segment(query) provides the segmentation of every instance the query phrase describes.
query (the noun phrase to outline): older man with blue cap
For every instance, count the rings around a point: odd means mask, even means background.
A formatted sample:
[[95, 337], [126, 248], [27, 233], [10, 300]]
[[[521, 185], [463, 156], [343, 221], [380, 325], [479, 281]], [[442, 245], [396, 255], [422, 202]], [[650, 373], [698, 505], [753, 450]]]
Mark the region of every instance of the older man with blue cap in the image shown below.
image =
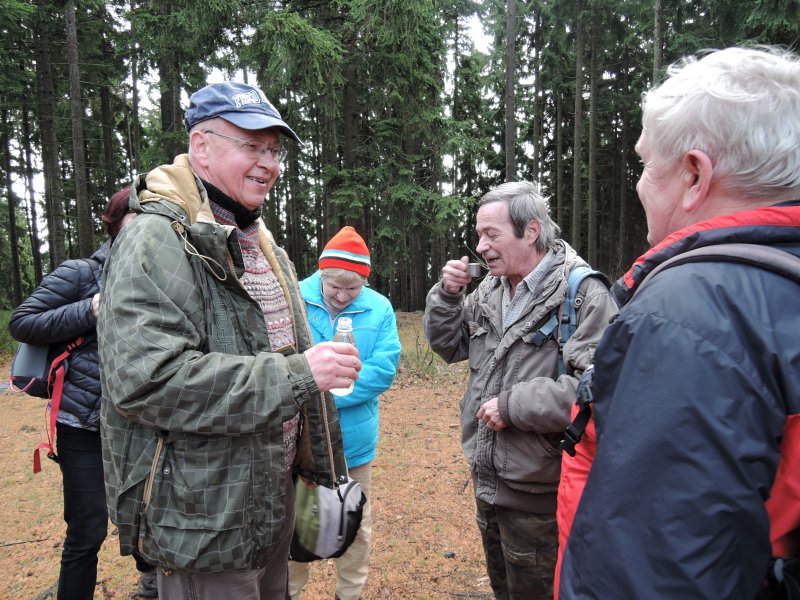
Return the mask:
[[265, 197], [279, 176], [287, 151], [281, 144], [281, 134], [299, 143], [299, 138], [258, 88], [232, 81], [208, 85], [192, 95], [184, 118], [190, 139], [188, 153], [137, 178], [129, 205], [140, 216], [119, 236], [107, 260], [98, 329], [104, 402], [101, 418], [107, 495], [111, 517], [118, 529], [122, 554], [137, 553], [158, 567], [159, 596], [163, 599], [283, 599], [286, 592], [287, 559], [294, 518], [293, 472], [329, 488], [347, 479], [336, 408], [327, 392], [357, 379], [361, 364], [353, 345], [329, 342], [313, 346], [292, 264], [259, 217]]

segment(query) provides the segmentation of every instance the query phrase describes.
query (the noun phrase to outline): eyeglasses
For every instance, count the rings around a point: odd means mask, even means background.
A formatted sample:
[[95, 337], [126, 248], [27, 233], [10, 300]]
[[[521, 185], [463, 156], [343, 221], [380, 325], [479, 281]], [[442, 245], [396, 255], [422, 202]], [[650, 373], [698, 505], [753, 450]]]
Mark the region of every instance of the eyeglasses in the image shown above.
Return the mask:
[[237, 142], [241, 151], [251, 158], [258, 159], [269, 154], [277, 163], [283, 163], [288, 154], [288, 150], [280, 146], [270, 148], [266, 143], [255, 140], [244, 140], [234, 137], [218, 133], [211, 130], [205, 130], [204, 133], [211, 134]]

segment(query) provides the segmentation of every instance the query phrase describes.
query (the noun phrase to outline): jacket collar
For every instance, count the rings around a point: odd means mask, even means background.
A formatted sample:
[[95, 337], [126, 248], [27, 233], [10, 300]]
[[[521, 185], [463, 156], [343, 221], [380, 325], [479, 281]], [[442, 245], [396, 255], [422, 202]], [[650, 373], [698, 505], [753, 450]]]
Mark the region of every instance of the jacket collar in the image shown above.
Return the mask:
[[612, 294], [620, 306], [628, 301], [637, 287], [652, 270], [663, 262], [675, 256], [696, 248], [731, 242], [764, 244], [771, 245], [791, 243], [800, 243], [800, 199], [728, 214], [694, 224], [673, 233], [639, 257], [633, 264], [627, 273], [613, 285]]
[[[555, 254], [547, 272], [537, 286], [538, 293], [532, 310], [519, 316], [528, 330], [544, 316], [557, 307], [565, 300], [567, 292], [567, 272], [579, 264], [586, 264], [565, 240], [557, 239], [554, 250]], [[502, 288], [500, 278], [487, 275], [474, 293], [483, 314], [488, 316], [494, 327], [499, 331], [503, 331], [501, 312], [502, 298], [501, 300]]]

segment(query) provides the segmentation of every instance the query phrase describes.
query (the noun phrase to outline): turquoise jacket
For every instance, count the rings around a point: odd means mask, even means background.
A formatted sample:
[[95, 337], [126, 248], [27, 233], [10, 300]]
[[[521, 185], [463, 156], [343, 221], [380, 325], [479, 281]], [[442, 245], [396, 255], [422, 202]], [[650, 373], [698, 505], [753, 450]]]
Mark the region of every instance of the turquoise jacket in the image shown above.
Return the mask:
[[379, 428], [378, 396], [390, 387], [396, 374], [401, 348], [394, 311], [388, 299], [377, 292], [365, 286], [357, 298], [333, 320], [323, 302], [320, 272], [318, 271], [300, 283], [300, 291], [306, 303], [310, 327], [315, 344], [332, 340], [339, 316], [351, 317], [353, 322], [353, 332], [362, 363], [362, 367], [352, 393], [346, 396], [334, 396], [342, 432], [346, 462], [350, 469], [375, 459]]

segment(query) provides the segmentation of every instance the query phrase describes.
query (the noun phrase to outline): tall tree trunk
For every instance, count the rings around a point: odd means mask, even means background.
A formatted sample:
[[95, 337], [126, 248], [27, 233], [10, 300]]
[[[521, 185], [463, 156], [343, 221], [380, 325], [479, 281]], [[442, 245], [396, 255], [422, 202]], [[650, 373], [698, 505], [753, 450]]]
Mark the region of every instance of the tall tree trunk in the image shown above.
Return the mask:
[[0, 111], [1, 116], [0, 125], [0, 149], [3, 154], [3, 168], [5, 175], [6, 194], [8, 202], [8, 223], [10, 247], [12, 276], [12, 289], [13, 307], [18, 306], [23, 300], [19, 255], [19, 244], [16, 220], [17, 212], [17, 199], [12, 187], [10, 149], [10, 122], [7, 108]]
[[302, 209], [300, 205], [303, 197], [299, 189], [300, 176], [299, 157], [295, 154], [288, 159], [287, 200], [287, 221], [286, 225], [287, 233], [287, 251], [292, 261], [301, 266], [304, 264], [303, 240], [305, 236], [302, 225]]
[[326, 98], [325, 105], [326, 109], [321, 116], [321, 152], [322, 172], [327, 174], [323, 180], [323, 197], [321, 210], [317, 214], [317, 237], [320, 252], [329, 239], [335, 234], [338, 223], [336, 217], [336, 209], [332, 201], [336, 193], [341, 180], [340, 169], [338, 162], [338, 148], [336, 108], [336, 102], [331, 98]]
[[[180, 115], [180, 61], [176, 46], [171, 49], [164, 48], [157, 61], [160, 77], [159, 82], [161, 123], [162, 131], [167, 134], [174, 134], [180, 130], [182, 126]], [[175, 135], [167, 135], [167, 141], [164, 147], [171, 158], [181, 153], [183, 149]], [[173, 0], [159, 0], [160, 13], [166, 17], [172, 15], [174, 6]]]
[[[179, 116], [178, 104], [180, 93], [180, 88], [178, 80], [177, 62], [174, 55], [170, 54], [159, 59], [158, 66], [160, 77], [159, 81], [160, 97], [159, 101], [162, 131], [167, 134], [173, 134], [179, 130], [180, 126], [178, 122]], [[182, 149], [172, 135], [168, 135], [165, 146], [168, 156], [175, 156], [181, 153]]]
[[[131, 108], [128, 120], [129, 133], [128, 133], [130, 166], [131, 168], [130, 178], [133, 179], [133, 175], [141, 169], [140, 158], [141, 147], [140, 134], [139, 112], [138, 79], [138, 65], [139, 51], [137, 45], [138, 32], [131, 22], [131, 41], [130, 64], [131, 88]], [[136, 0], [130, 0], [129, 8], [132, 13], [135, 9], [136, 5]]]
[[38, 227], [38, 217], [34, 189], [34, 179], [32, 143], [30, 125], [29, 113], [27, 108], [22, 108], [22, 132], [23, 136], [22, 147], [24, 154], [25, 173], [27, 184], [27, 196], [30, 212], [28, 222], [30, 240], [34, 270], [34, 280], [37, 285], [41, 280], [43, 276], [41, 254]]
[[262, 215], [267, 227], [277, 242], [280, 236], [280, 229], [278, 216], [279, 212], [279, 194], [277, 189], [274, 187], [268, 195], [262, 208]]
[[593, 19], [590, 36], [591, 55], [590, 62], [590, 95], [589, 118], [589, 182], [587, 211], [588, 215], [587, 255], [589, 264], [597, 265], [597, 249], [598, 245], [597, 236], [597, 154], [598, 150], [597, 133], [597, 98], [599, 91], [598, 56], [598, 29], [595, 18]]
[[627, 263], [628, 246], [631, 230], [628, 220], [628, 164], [627, 157], [630, 134], [629, 113], [628, 109], [624, 106], [622, 110], [621, 119], [622, 134], [619, 181], [619, 213], [617, 247], [618, 265], [623, 271]]
[[68, 67], [69, 65], [69, 90], [72, 131], [73, 159], [73, 171], [75, 182], [78, 244], [80, 256], [90, 256], [94, 250], [93, 228], [91, 207], [88, 196], [83, 127], [83, 109], [80, 90], [80, 73], [78, 59], [78, 50], [75, 6], [73, 0], [67, 0], [65, 10]]
[[115, 176], [114, 153], [112, 131], [113, 126], [112, 123], [113, 116], [111, 110], [110, 96], [111, 94], [108, 85], [102, 85], [100, 89], [101, 118], [101, 122], [103, 141], [104, 186], [104, 194], [107, 199], [111, 197], [115, 192]]
[[653, 74], [652, 83], [655, 84], [659, 79], [662, 65], [663, 43], [663, 11], [662, 0], [654, 0], [654, 24], [653, 47]]
[[[459, 20], [456, 14], [453, 19], [454, 21], [453, 44], [453, 55], [454, 67], [452, 79], [453, 83], [452, 102], [452, 113], [454, 121], [459, 121], [461, 117], [460, 78], [460, 63], [461, 59], [460, 46], [460, 42], [461, 32]], [[459, 150], [457, 144], [453, 144], [452, 155], [452, 167], [450, 181], [452, 193], [454, 194], [458, 193]]]
[[562, 229], [565, 229], [566, 198], [564, 196], [564, 181], [565, 173], [564, 168], [563, 115], [563, 96], [558, 90], [554, 95], [554, 99], [556, 111], [555, 128], [555, 187], [557, 222]]
[[39, 0], [37, 4], [37, 33], [36, 37], [37, 53], [36, 69], [37, 81], [37, 107], [40, 132], [46, 207], [47, 209], [50, 271], [66, 259], [64, 220], [65, 214], [61, 189], [62, 183], [58, 152], [59, 144], [54, 119], [55, 112], [54, 91], [54, 78], [52, 67], [50, 44], [51, 34], [48, 11], [49, 3]]
[[541, 80], [541, 58], [543, 34], [542, 29], [542, 18], [541, 11], [537, 11], [535, 19], [535, 29], [533, 39], [533, 51], [534, 55], [533, 66], [534, 81], [533, 92], [534, 96], [533, 137], [531, 141], [533, 148], [533, 160], [532, 176], [537, 182], [540, 178], [542, 158], [543, 132], [543, 119], [545, 112], [545, 93]]
[[572, 212], [571, 243], [575, 249], [581, 252], [582, 209], [581, 169], [582, 163], [582, 105], [583, 83], [583, 51], [584, 37], [583, 15], [583, 0], [577, 0], [576, 36], [576, 59], [575, 82], [574, 118], [573, 169]]
[[516, 0], [507, 0], [506, 34], [505, 87], [505, 181], [517, 181], [516, 152], [516, 120], [515, 115], [516, 107], [515, 103], [516, 39]]
[[[343, 168], [350, 173], [351, 177], [357, 161], [356, 152], [356, 140], [358, 133], [358, 115], [356, 81], [356, 70], [352, 62], [348, 61], [345, 70], [345, 79], [342, 104], [343, 120], [343, 134], [342, 138], [343, 150]], [[337, 219], [335, 231], [329, 232], [333, 236], [343, 224], [341, 211], [337, 209]], [[360, 218], [355, 219], [352, 225], [362, 232], [364, 228], [363, 212]]]
[[[288, 171], [285, 181], [287, 192], [287, 208], [286, 212], [287, 218], [287, 250], [291, 260], [302, 267], [304, 263], [304, 246], [303, 241], [305, 237], [302, 221], [303, 207], [302, 208], [303, 196], [300, 190], [300, 163], [299, 152], [291, 153], [284, 168]], [[290, 92], [287, 101], [292, 105], [296, 105], [296, 97]], [[289, 113], [295, 112], [287, 109]]]

